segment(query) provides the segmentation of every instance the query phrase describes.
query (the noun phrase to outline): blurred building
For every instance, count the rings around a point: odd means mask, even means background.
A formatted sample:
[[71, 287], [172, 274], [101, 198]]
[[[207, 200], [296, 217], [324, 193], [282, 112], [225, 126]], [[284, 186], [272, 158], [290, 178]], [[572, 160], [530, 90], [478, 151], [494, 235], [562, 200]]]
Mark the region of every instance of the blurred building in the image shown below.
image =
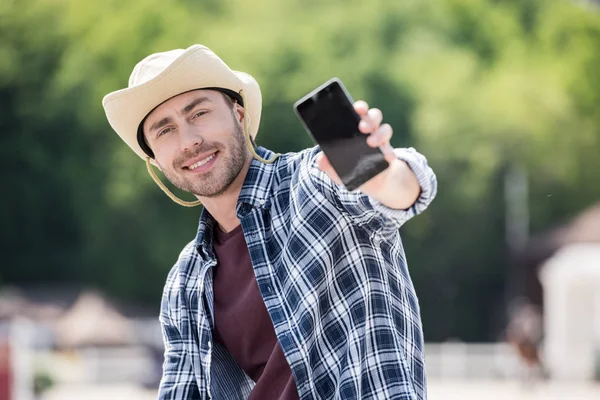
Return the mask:
[[[531, 351], [541, 343], [543, 338], [544, 360], [547, 372], [554, 378], [585, 379], [600, 379], [600, 203], [586, 210], [569, 222], [534, 237], [530, 240], [519, 258], [518, 265], [522, 270], [524, 279], [523, 294], [525, 302], [519, 309], [537, 310], [543, 319], [543, 329], [531, 335], [523, 334], [523, 339], [531, 344]], [[518, 323], [517, 315], [512, 315], [508, 326]], [[537, 317], [530, 312], [530, 321]]]
[[[130, 305], [119, 305], [98, 291], [77, 288], [51, 287], [50, 288], [6, 289], [0, 292], [0, 325], [9, 330], [18, 323], [28, 330], [22, 336], [29, 338], [19, 342], [19, 354], [27, 354], [31, 361], [27, 371], [5, 377], [7, 381], [29, 374], [28, 381], [33, 382], [36, 375], [48, 377], [57, 385], [101, 384], [106, 385], [123, 383], [157, 387], [160, 377], [163, 348], [156, 311], [137, 308]], [[8, 365], [4, 374], [15, 370], [16, 365]], [[17, 350], [11, 349], [13, 355]]]
[[539, 276], [539, 272], [542, 266], [563, 248], [575, 244], [600, 244], [600, 202], [581, 213], [571, 220], [550, 230], [534, 236], [529, 240], [517, 261], [518, 267], [522, 272], [524, 283], [521, 294], [533, 304], [539, 306], [543, 311], [544, 305], [544, 296]]
[[545, 263], [540, 272], [540, 276], [543, 287], [545, 308], [544, 315], [544, 355], [546, 367], [553, 378], [566, 379], [600, 380], [600, 243], [589, 243], [585, 244], [571, 244], [562, 248], [549, 260]]

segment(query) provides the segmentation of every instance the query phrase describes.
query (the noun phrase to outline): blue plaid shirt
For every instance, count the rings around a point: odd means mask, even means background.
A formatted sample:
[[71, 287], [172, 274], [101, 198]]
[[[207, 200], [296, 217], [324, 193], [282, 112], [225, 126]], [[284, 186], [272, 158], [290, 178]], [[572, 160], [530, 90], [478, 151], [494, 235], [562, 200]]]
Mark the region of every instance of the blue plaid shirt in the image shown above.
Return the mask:
[[[408, 163], [421, 185], [421, 195], [409, 210], [394, 210], [359, 192], [349, 192], [342, 186], [334, 184], [315, 164], [319, 148], [315, 147], [298, 153], [284, 154], [272, 165], [253, 160], [239, 197], [236, 210], [242, 226], [260, 292], [272, 320], [278, 340], [289, 364], [301, 399], [426, 399], [422, 329], [418, 302], [410, 277], [398, 228], [406, 221], [424, 210], [436, 195], [437, 181], [425, 158], [413, 149], [396, 149], [397, 156]], [[165, 347], [165, 357], [159, 399], [247, 399], [254, 384], [225, 349], [213, 340], [213, 304], [212, 275], [216, 261], [212, 244], [214, 221], [205, 209], [201, 215], [197, 237], [184, 248], [167, 278], [162, 301], [160, 319]], [[271, 157], [273, 152], [260, 148], [256, 151], [263, 157]]]

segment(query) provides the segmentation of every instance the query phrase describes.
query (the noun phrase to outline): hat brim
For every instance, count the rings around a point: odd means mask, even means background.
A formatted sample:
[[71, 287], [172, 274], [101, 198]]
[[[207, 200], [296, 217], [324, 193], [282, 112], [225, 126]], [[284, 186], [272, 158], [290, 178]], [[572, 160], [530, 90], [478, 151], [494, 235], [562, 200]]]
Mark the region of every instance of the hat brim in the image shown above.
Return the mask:
[[183, 93], [196, 89], [217, 87], [231, 90], [238, 93], [243, 90], [245, 101], [244, 108], [249, 118], [249, 133], [252, 138], [256, 137], [260, 121], [262, 104], [262, 98], [259, 85], [254, 78], [245, 73], [231, 70], [222, 60], [204, 46], [196, 45], [187, 49], [168, 66], [151, 80], [137, 86], [116, 91], [105, 96], [103, 100], [103, 106], [110, 125], [130, 148], [144, 160], [147, 156], [138, 143], [137, 136], [138, 127], [145, 117], [156, 107], [171, 98]]

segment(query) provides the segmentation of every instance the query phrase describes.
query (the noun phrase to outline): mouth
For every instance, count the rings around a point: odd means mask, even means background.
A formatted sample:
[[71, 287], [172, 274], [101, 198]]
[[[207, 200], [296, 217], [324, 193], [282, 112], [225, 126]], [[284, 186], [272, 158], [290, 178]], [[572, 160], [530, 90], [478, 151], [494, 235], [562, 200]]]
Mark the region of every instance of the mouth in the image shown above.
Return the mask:
[[188, 171], [197, 173], [199, 172], [203, 172], [209, 169], [214, 163], [218, 155], [218, 151], [215, 152], [196, 161], [192, 164], [182, 167], [183, 169]]

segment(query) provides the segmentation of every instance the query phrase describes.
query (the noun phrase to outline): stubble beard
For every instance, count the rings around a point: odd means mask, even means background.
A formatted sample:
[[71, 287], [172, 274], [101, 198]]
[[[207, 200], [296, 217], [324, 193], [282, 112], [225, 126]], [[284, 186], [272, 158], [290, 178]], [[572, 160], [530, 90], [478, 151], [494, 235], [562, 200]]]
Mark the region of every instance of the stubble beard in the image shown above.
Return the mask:
[[[242, 170], [247, 160], [248, 156], [246, 149], [245, 137], [240, 125], [234, 120], [234, 130], [228, 141], [228, 147], [221, 143], [208, 143], [204, 142], [192, 152], [186, 153], [177, 158], [173, 163], [173, 169], [164, 169], [163, 172], [169, 181], [180, 189], [194, 194], [200, 197], [213, 198], [223, 194], [231, 186]], [[220, 151], [216, 157], [221, 158], [219, 167], [206, 172], [197, 177], [188, 177], [183, 173], [179, 173], [174, 171], [180, 171], [183, 164], [188, 160], [202, 153], [212, 152], [216, 150]]]

